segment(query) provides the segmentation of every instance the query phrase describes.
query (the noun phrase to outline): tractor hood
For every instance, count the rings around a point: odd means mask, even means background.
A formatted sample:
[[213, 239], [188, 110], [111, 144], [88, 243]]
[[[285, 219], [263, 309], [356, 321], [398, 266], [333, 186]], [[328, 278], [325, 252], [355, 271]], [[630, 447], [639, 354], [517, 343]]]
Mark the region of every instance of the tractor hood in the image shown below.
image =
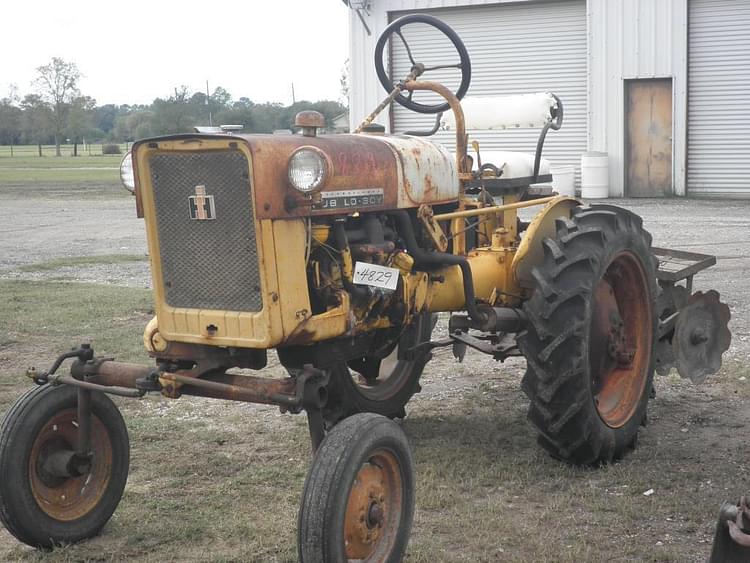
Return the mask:
[[[136, 145], [162, 146], [197, 152], [216, 150], [214, 141], [219, 140], [245, 144], [250, 154], [250, 175], [257, 219], [268, 219], [325, 215], [417, 207], [423, 203], [434, 204], [455, 201], [458, 195], [459, 184], [455, 158], [441, 145], [417, 137], [356, 134], [343, 134], [308, 137], [297, 135], [216, 135], [194, 134], [158, 138], [141, 141]], [[302, 193], [293, 187], [289, 178], [289, 161], [296, 150], [307, 147], [314, 149], [326, 160], [327, 178], [322, 187], [313, 195]]]
[[[344, 212], [365, 211], [417, 207], [423, 203], [439, 203], [455, 200], [458, 194], [459, 184], [454, 157], [442, 146], [419, 138], [404, 136], [386, 136], [355, 134], [340, 134], [309, 137], [294, 135], [251, 135], [237, 136], [249, 146], [252, 156], [253, 179], [258, 218], [276, 218], [300, 216], [336, 214]], [[329, 166], [329, 177], [320, 192], [320, 200], [312, 205], [309, 197], [293, 188], [288, 178], [288, 162], [293, 153], [301, 147], [314, 147], [324, 154]]]

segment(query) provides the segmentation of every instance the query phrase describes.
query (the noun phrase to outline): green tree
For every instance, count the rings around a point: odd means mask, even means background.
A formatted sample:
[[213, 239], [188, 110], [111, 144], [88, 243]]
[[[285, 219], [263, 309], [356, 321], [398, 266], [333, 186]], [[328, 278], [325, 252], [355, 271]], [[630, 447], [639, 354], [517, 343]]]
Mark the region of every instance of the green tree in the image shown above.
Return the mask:
[[0, 99], [0, 144], [10, 145], [11, 156], [13, 156], [13, 146], [21, 142], [21, 122], [23, 115], [23, 111], [17, 105], [18, 100], [15, 87], [11, 87], [11, 91], [7, 97]]
[[190, 132], [193, 127], [201, 121], [198, 106], [189, 94], [187, 87], [183, 86], [175, 91], [175, 95], [165, 100], [160, 98], [155, 99], [151, 107], [153, 114], [151, 125], [154, 134], [172, 134]]
[[107, 104], [105, 105], [94, 108], [94, 126], [106, 135], [110, 135], [115, 127], [115, 122], [121, 113], [121, 109], [117, 105], [111, 104]]
[[283, 115], [283, 105], [276, 103], [255, 104], [250, 111], [250, 115], [253, 126], [250, 132], [261, 133], [271, 133], [276, 129], [290, 128], [285, 115]]
[[67, 114], [72, 100], [80, 95], [78, 84], [81, 74], [75, 63], [66, 61], [55, 56], [50, 63], [37, 68], [37, 77], [35, 81], [37, 88], [37, 93], [40, 97], [51, 109], [51, 122], [56, 150], [56, 156], [61, 156], [60, 145], [64, 128], [66, 124]]
[[94, 109], [96, 106], [96, 102], [93, 98], [86, 96], [81, 96], [72, 100], [68, 111], [66, 127], [64, 131], [66, 136], [73, 142], [73, 156], [78, 156], [77, 147], [80, 142], [88, 136], [90, 140], [98, 131], [101, 135], [101, 131], [97, 130], [94, 124]]
[[115, 140], [131, 142], [140, 139], [152, 136], [154, 134], [152, 129], [153, 113], [148, 109], [136, 109], [126, 113], [119, 115], [115, 123], [113, 130], [113, 136]]
[[216, 110], [225, 108], [231, 105], [232, 101], [231, 94], [226, 90], [220, 86], [215, 89], [213, 93], [210, 97], [209, 102], [212, 106]]
[[225, 108], [216, 113], [215, 122], [219, 124], [234, 124], [243, 126], [245, 132], [253, 131], [256, 129], [254, 120], [253, 119], [253, 113], [251, 108], [239, 106], [232, 106], [234, 107]]
[[53, 121], [50, 107], [39, 95], [33, 94], [26, 95], [21, 103], [23, 114], [21, 122], [22, 130], [22, 138], [24, 142], [37, 144], [38, 148], [38, 155], [42, 157], [42, 143], [47, 142], [51, 135], [50, 125]]

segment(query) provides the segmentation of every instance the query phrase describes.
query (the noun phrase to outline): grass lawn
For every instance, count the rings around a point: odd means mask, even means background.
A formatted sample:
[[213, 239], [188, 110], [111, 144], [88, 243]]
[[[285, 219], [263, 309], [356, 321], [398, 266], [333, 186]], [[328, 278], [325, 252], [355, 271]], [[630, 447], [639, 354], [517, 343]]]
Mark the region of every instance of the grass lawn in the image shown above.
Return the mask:
[[47, 150], [42, 158], [27, 150], [34, 147], [14, 147], [15, 156], [10, 158], [7, 146], [0, 146], [0, 190], [17, 188], [24, 186], [73, 186], [82, 184], [95, 185], [120, 185], [119, 168], [123, 155], [104, 155], [98, 154], [90, 156], [84, 153], [77, 157], [70, 156], [71, 152], [67, 147], [63, 152], [63, 156], [55, 158], [53, 150]]

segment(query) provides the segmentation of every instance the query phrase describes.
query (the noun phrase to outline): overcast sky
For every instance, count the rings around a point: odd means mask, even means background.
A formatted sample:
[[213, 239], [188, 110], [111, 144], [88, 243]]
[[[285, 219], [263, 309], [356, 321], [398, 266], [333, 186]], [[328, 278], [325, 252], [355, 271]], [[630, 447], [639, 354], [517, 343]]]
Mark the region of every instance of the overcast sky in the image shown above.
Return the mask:
[[292, 103], [292, 82], [297, 100], [339, 99], [341, 70], [348, 55], [348, 9], [341, 0], [224, 0], [220, 1], [130, 0], [119, 2], [104, 0], [36, 0], [2, 3], [2, 51], [0, 55], [0, 98], [8, 95], [10, 84], [17, 84], [21, 96], [31, 91], [36, 68], [47, 63], [56, 56], [76, 63], [84, 76], [80, 84], [81, 93], [94, 97], [98, 104], [150, 103], [156, 97], [169, 97], [177, 86], [186, 85], [190, 91], [205, 91], [207, 79], [211, 92], [218, 85], [229, 91], [234, 99], [244, 96], [255, 102]]

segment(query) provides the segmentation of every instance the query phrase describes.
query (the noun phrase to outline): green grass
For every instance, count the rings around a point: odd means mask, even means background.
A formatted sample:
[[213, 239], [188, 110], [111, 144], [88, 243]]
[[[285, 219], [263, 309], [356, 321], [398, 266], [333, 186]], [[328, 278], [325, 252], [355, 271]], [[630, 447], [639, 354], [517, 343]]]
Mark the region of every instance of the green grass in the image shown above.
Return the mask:
[[0, 170], [27, 169], [27, 168], [38, 169], [50, 169], [91, 168], [114, 168], [118, 169], [123, 155], [104, 155], [102, 156], [84, 156], [74, 157], [70, 156], [56, 157], [51, 156], [42, 158], [27, 156], [11, 158], [0, 158]]
[[102, 353], [115, 354], [123, 359], [143, 358], [142, 337], [142, 328], [152, 315], [152, 296], [149, 290], [93, 284], [19, 281], [0, 281], [0, 288], [3, 298], [0, 308], [0, 341], [18, 342], [28, 346], [39, 346], [39, 351], [50, 356], [84, 341], [91, 341], [92, 345]]
[[0, 168], [0, 190], [5, 186], [19, 186], [23, 185], [34, 186], [39, 184], [54, 186], [87, 183], [94, 183], [104, 185], [116, 185], [120, 183], [118, 170], [106, 169], [87, 169], [83, 170], [71, 168], [67, 169], [54, 169], [44, 168], [21, 170]]
[[78, 256], [60, 258], [21, 266], [17, 269], [24, 272], [30, 272], [51, 271], [63, 268], [86, 266], [93, 266], [103, 264], [115, 264], [147, 261], [149, 257], [141, 255], [121, 254], [108, 254], [106, 255]]
[[[61, 157], [55, 157], [53, 151], [41, 158], [22, 150], [14, 158], [0, 156], [0, 190], [11, 190], [29, 186], [39, 189], [42, 185], [46, 188], [58, 186], [70, 187], [79, 184], [86, 184], [115, 186], [120, 185], [119, 170], [122, 155], [84, 155], [76, 157], [71, 156], [65, 151]], [[4, 154], [4, 147], [0, 147], [0, 155]]]

